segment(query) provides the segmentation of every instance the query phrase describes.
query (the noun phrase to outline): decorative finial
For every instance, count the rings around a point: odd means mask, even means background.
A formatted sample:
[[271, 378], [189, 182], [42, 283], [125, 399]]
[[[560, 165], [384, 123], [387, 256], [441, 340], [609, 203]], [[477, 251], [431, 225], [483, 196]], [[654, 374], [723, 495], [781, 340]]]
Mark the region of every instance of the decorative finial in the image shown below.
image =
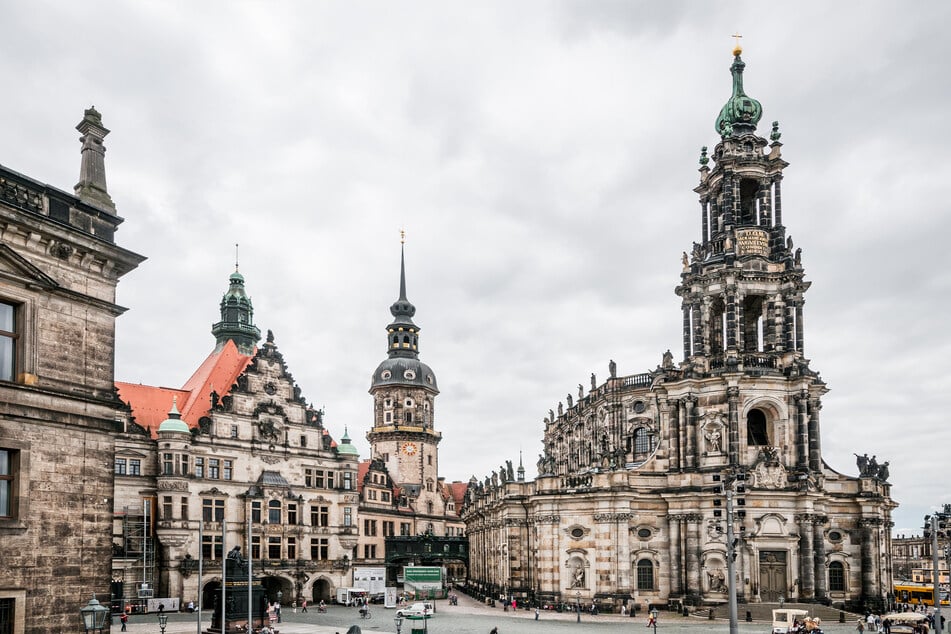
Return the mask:
[[237, 272], [239, 269], [238, 263], [239, 259], [239, 244], [235, 242], [235, 271]]
[[406, 233], [404, 229], [401, 228], [400, 233], [400, 239], [401, 245], [405, 244], [405, 237]]
[[709, 158], [707, 155], [708, 150], [707, 146], [702, 146], [701, 151], [699, 162], [702, 166], [706, 166], [709, 162]]
[[742, 52], [742, 48], [739, 41], [743, 36], [737, 33], [736, 33], [731, 36], [735, 39], [735, 45], [733, 51], [733, 56], [739, 56]]
[[781, 134], [779, 130], [779, 122], [775, 120], [772, 124], [772, 129], [770, 135], [770, 139], [775, 142], [779, 141]]

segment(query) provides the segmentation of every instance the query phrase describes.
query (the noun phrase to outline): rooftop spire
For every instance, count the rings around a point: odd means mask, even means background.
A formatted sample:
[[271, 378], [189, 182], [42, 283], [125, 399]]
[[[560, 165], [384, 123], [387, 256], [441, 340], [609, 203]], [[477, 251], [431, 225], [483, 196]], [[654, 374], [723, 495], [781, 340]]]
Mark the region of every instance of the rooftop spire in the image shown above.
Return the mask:
[[387, 327], [388, 337], [388, 356], [406, 356], [417, 357], [419, 328], [415, 324], [412, 319], [415, 314], [416, 308], [407, 298], [406, 289], [405, 260], [405, 231], [401, 230], [400, 288], [398, 300], [391, 305], [390, 311], [394, 318], [393, 322]]
[[405, 301], [407, 300], [406, 295], [405, 270], [405, 230], [401, 229], [400, 233], [401, 237], [401, 255], [400, 278], [400, 300]]
[[229, 276], [229, 287], [221, 299], [220, 306], [221, 320], [212, 326], [212, 333], [216, 338], [216, 350], [223, 348], [228, 340], [233, 340], [238, 349], [242, 354], [249, 355], [253, 354], [257, 343], [261, 337], [261, 332], [253, 323], [253, 307], [250, 299], [246, 294], [244, 277], [237, 271], [237, 243], [236, 254], [235, 271]]
[[111, 132], [102, 125], [101, 114], [93, 106], [84, 111], [84, 116], [82, 120], [75, 128], [82, 134], [80, 140], [82, 144], [80, 178], [74, 189], [75, 194], [84, 202], [114, 214], [116, 210], [115, 205], [107, 191], [104, 162], [105, 147], [103, 142], [104, 137]]
[[715, 129], [722, 137], [739, 136], [753, 133], [762, 115], [762, 106], [757, 100], [745, 94], [743, 86], [743, 72], [745, 68], [745, 64], [740, 56], [742, 49], [739, 44], [740, 35], [736, 34], [737, 41], [733, 50], [734, 60], [730, 68], [733, 80], [732, 95], [721, 110], [716, 120]]

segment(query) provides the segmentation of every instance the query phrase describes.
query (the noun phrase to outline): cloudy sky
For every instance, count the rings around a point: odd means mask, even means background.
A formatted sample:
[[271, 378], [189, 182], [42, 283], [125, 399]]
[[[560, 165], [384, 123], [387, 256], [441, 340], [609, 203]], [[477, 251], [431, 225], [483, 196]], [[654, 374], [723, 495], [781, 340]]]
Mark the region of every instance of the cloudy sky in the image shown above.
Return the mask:
[[118, 323], [117, 379], [179, 387], [214, 346], [210, 330], [240, 242], [240, 262], [262, 331], [270, 328], [306, 398], [325, 409], [335, 437], [347, 426], [366, 456], [365, 433], [371, 423], [370, 374], [385, 354], [385, 326], [398, 290], [399, 230], [405, 226], [408, 291], [422, 329], [421, 356], [435, 370], [442, 391], [436, 406], [442, 472], [449, 480], [480, 476], [523, 450], [533, 476], [546, 412], [615, 359], [621, 375], [651, 370], [669, 347], [680, 358], [679, 257], [699, 235], [697, 156], [702, 145], [715, 145], [714, 119], [730, 93], [731, 33], [743, 33], [746, 92], [763, 103], [762, 134], [771, 120], [780, 120], [786, 161], [784, 220], [814, 284], [806, 296], [806, 353], [831, 388], [822, 410], [824, 458], [836, 469], [855, 474], [854, 451], [891, 461], [897, 532], [917, 530], [930, 507], [951, 501], [951, 434], [949, 426], [951, 277], [947, 253], [951, 168], [948, 126], [951, 4], [880, 2], [481, 2], [9, 2], [3, 11], [0, 163], [70, 192], [78, 177], [80, 145], [73, 127], [93, 103], [110, 129], [106, 164], [110, 191], [125, 221], [116, 238], [121, 245], [150, 258], [119, 284], [119, 303], [130, 308]]

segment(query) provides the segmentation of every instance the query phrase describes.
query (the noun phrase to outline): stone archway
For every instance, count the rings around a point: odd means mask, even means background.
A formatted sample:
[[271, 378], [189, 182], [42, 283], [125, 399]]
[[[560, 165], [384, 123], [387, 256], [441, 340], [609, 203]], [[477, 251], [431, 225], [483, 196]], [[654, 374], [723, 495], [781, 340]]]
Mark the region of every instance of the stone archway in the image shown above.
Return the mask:
[[312, 589], [312, 601], [318, 603], [322, 600], [328, 603], [333, 603], [333, 587], [329, 580], [321, 578], [314, 582]]
[[213, 580], [206, 583], [202, 589], [201, 594], [201, 606], [203, 610], [208, 611], [215, 610], [221, 595], [221, 585], [220, 580]]
[[289, 605], [296, 600], [294, 585], [290, 580], [280, 576], [266, 576], [261, 579], [261, 584], [264, 589], [264, 595], [269, 603], [277, 602], [280, 594], [280, 601], [282, 605]]

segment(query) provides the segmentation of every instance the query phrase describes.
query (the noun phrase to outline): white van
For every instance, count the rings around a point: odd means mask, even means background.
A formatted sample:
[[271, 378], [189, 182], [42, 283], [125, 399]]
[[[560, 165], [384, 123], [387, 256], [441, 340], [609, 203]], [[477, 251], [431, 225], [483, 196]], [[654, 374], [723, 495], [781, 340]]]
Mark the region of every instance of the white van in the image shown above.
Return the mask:
[[368, 593], [364, 588], [338, 588], [336, 592], [336, 603], [348, 606], [362, 604], [366, 602]]

